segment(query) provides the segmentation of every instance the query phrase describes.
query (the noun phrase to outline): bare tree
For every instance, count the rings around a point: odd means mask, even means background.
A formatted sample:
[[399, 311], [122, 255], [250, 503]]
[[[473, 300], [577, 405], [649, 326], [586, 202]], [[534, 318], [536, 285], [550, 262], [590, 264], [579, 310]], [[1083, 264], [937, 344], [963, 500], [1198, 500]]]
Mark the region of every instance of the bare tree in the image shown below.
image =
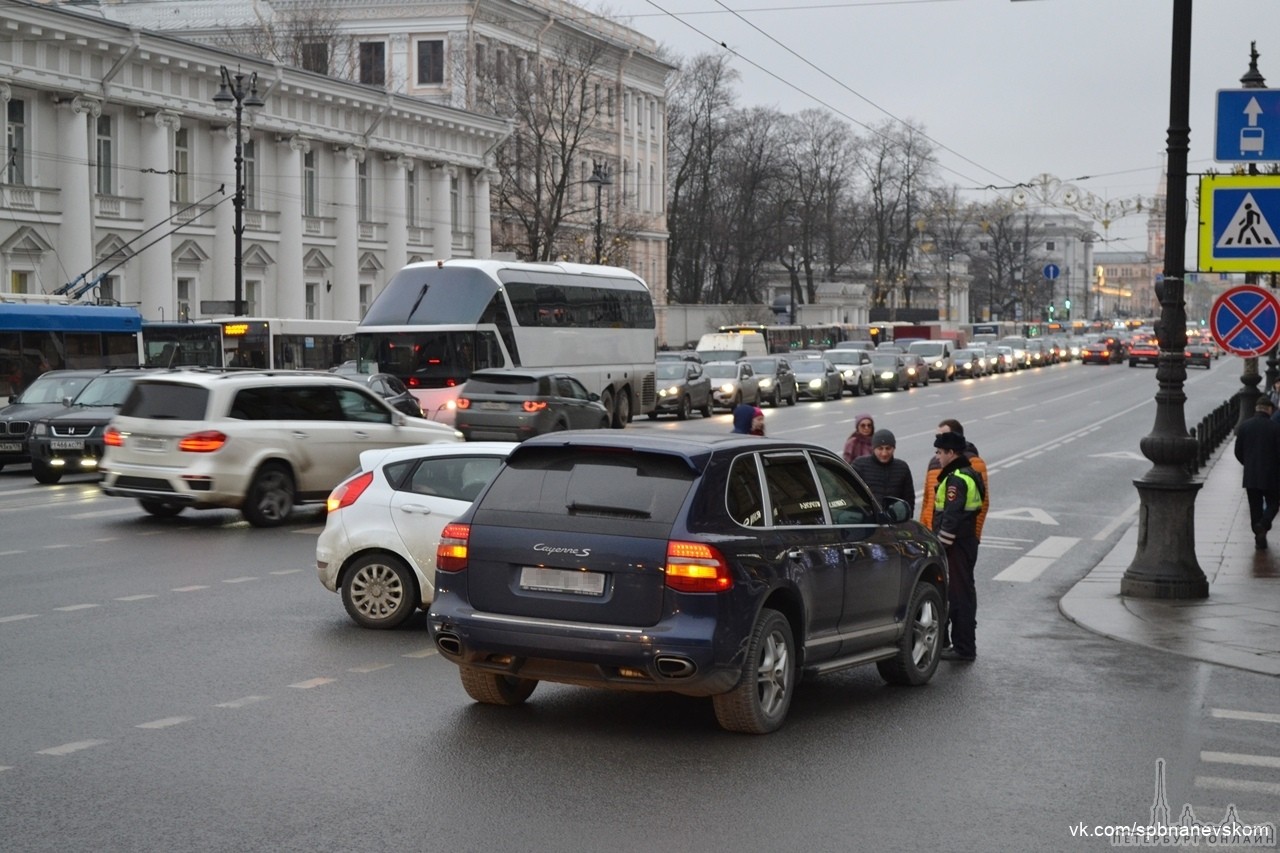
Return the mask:
[[269, 5], [253, 3], [254, 14], [258, 17], [256, 26], [226, 31], [226, 44], [237, 51], [341, 79], [358, 80], [358, 59], [351, 48], [353, 39], [342, 31], [346, 17], [345, 7], [330, 0], [290, 0]]
[[1030, 320], [1034, 316], [1039, 317], [1039, 305], [1047, 302], [1047, 286], [1040, 272], [1047, 258], [1038, 248], [1044, 244], [1042, 229], [1033, 222], [1032, 217], [1003, 202], [981, 209], [979, 245], [971, 262], [972, 281], [971, 293], [986, 294], [991, 318]]
[[527, 260], [551, 260], [573, 252], [578, 237], [595, 226], [595, 187], [585, 184], [598, 163], [614, 183], [606, 196], [611, 208], [616, 207], [623, 189], [613, 166], [601, 152], [609, 149], [599, 124], [604, 111], [604, 87], [610, 85], [604, 71], [605, 46], [597, 40], [581, 40], [543, 47], [540, 53], [512, 56], [506, 51], [495, 51], [476, 70], [475, 91], [477, 109], [514, 120], [515, 132], [496, 152], [495, 208], [499, 226], [494, 236], [496, 249], [510, 251]]

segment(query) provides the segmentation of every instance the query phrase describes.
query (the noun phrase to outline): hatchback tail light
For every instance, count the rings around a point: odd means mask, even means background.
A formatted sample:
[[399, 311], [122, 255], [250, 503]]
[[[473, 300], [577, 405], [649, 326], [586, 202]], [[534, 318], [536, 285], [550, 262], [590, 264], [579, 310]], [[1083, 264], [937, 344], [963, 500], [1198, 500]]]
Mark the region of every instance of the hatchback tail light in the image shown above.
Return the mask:
[[665, 583], [668, 587], [681, 592], [723, 592], [732, 588], [733, 582], [728, 565], [718, 550], [703, 543], [672, 540], [668, 542]]
[[543, 401], [535, 401], [532, 400], [523, 402], [522, 406], [523, 410], [530, 413], [534, 413], [546, 409], [548, 406], [547, 402]]
[[470, 400], [464, 397], [459, 397], [456, 401], [456, 405], [457, 409], [464, 410], [470, 408]]
[[109, 426], [105, 431], [103, 436], [104, 444], [110, 447], [122, 447], [124, 443], [124, 438], [122, 433], [115, 427]]
[[469, 524], [449, 523], [442, 529], [440, 542], [437, 548], [436, 566], [439, 571], [450, 572], [457, 572], [466, 570], [468, 562]]
[[218, 451], [225, 445], [228, 437], [219, 431], [209, 430], [188, 435], [179, 440], [178, 449], [185, 452], [206, 453]]
[[331, 513], [353, 504], [371, 484], [373, 479], [373, 472], [365, 472], [338, 485], [329, 496], [326, 501], [326, 510]]

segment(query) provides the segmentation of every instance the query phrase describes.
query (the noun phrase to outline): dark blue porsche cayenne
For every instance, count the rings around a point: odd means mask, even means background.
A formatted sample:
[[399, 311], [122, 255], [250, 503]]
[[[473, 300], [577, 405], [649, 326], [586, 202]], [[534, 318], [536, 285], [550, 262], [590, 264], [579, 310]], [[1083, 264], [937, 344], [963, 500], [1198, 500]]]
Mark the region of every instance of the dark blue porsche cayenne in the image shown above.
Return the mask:
[[946, 566], [942, 548], [899, 501], [883, 508], [839, 455], [817, 445], [745, 436], [676, 437], [584, 431], [543, 435], [521, 444], [466, 514], [444, 529], [437, 556], [436, 592], [428, 620], [442, 656], [459, 665], [463, 686], [475, 701], [510, 706], [527, 700], [539, 680], [623, 690], [674, 692], [712, 698], [717, 719], [728, 731], [770, 733], [784, 722], [800, 673], [816, 675], [874, 662], [886, 682], [923, 685], [936, 670], [945, 619]]

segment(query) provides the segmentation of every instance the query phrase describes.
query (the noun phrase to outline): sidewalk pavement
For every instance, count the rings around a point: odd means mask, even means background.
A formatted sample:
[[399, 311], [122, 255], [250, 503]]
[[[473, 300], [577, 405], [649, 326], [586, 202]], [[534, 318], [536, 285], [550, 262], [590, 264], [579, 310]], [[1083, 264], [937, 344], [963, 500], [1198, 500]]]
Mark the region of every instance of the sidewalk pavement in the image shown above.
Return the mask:
[[1213, 663], [1280, 677], [1280, 536], [1272, 534], [1269, 551], [1256, 551], [1240, 467], [1232, 453], [1233, 442], [1230, 438], [1214, 453], [1195, 503], [1195, 544], [1198, 563], [1210, 583], [1208, 600], [1166, 601], [1122, 597], [1119, 592], [1122, 576], [1136, 553], [1138, 530], [1136, 520], [1108, 555], [1061, 599], [1059, 609], [1068, 618], [1087, 629], [1110, 638]]

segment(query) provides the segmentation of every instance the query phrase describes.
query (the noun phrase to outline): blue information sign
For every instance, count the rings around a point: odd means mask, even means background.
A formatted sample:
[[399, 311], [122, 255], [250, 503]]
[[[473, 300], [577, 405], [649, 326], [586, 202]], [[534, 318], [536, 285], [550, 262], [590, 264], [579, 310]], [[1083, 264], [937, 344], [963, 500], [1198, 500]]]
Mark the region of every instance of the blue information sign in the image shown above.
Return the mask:
[[1055, 264], [1050, 263], [1045, 266], [1043, 270], [1043, 274], [1046, 279], [1051, 281], [1057, 279], [1060, 274], [1060, 268]]
[[1244, 285], [1227, 290], [1215, 299], [1210, 312], [1210, 331], [1216, 342], [1226, 350], [1240, 356], [1255, 357], [1271, 350], [1280, 340], [1280, 303], [1270, 291], [1253, 285]]
[[1217, 94], [1215, 135], [1215, 160], [1231, 162], [1261, 162], [1280, 161], [1280, 89], [1254, 89], [1219, 90]]

